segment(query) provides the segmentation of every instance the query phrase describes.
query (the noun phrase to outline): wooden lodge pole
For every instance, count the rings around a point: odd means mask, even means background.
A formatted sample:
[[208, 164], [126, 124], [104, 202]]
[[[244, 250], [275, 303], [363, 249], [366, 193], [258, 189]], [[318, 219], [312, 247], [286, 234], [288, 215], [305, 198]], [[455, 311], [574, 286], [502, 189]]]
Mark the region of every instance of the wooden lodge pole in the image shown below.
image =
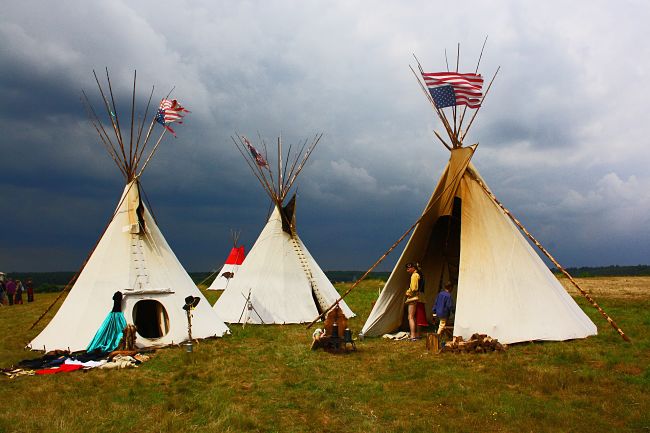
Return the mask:
[[333, 308], [349, 294], [358, 284], [362, 282], [371, 271], [377, 266], [391, 253], [393, 249], [397, 247], [402, 241], [417, 225], [424, 216], [423, 214], [382, 256], [361, 276], [354, 284], [329, 307], [325, 310], [317, 317], [313, 321], [307, 325], [307, 329], [311, 328], [316, 322], [322, 318]]

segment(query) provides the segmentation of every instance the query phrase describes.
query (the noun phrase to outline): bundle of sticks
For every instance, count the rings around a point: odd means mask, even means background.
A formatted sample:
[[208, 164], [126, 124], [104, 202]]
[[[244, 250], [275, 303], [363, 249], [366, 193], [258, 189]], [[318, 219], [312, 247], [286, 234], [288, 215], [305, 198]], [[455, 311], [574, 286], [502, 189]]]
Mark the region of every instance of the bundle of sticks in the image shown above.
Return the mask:
[[507, 351], [507, 345], [501, 343], [497, 340], [485, 334], [480, 334], [476, 333], [471, 336], [469, 340], [463, 340], [461, 336], [454, 337], [452, 341], [448, 341], [441, 349], [442, 352], [463, 353], [482, 353], [496, 351]]

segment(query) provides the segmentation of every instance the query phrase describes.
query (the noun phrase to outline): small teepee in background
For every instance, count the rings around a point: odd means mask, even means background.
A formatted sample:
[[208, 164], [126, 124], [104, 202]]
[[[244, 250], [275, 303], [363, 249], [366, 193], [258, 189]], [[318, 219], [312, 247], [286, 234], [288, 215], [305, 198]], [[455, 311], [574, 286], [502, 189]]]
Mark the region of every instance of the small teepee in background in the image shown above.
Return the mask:
[[[285, 203], [293, 185], [322, 135], [317, 135], [310, 143], [306, 140], [296, 154], [291, 155], [291, 147], [283, 156], [281, 139], [277, 144], [277, 171], [271, 168], [264, 143], [265, 155], [261, 154], [245, 137], [239, 136], [233, 141], [256, 177], [274, 204], [274, 209], [266, 225], [233, 279], [213, 307], [226, 323], [242, 323], [275, 324], [307, 322], [338, 299], [339, 294], [313, 258], [297, 234], [295, 214], [296, 198], [295, 194]], [[355, 315], [344, 302], [339, 304], [348, 318]]]
[[233, 240], [233, 245], [227, 258], [224, 265], [222, 267], [217, 273], [216, 277], [208, 288], [208, 290], [225, 290], [233, 279], [235, 278], [237, 273], [245, 258], [245, 249], [243, 245], [237, 245], [239, 238], [241, 232], [231, 231], [231, 235]]
[[[221, 336], [229, 330], [222, 322], [186, 272], [165, 240], [143, 199], [140, 177], [167, 131], [173, 132], [168, 124], [182, 118], [184, 110], [176, 100], [163, 99], [145, 131], [153, 90], [140, 121], [135, 122], [136, 79], [134, 74], [133, 92], [130, 116], [126, 119], [131, 126], [128, 135], [123, 135], [110, 79], [107, 72], [108, 94], [95, 76], [108, 119], [108, 127], [101, 121], [84, 93], [84, 99], [93, 124], [109, 154], [124, 177], [126, 185], [117, 206], [97, 244], [77, 275], [67, 297], [57, 313], [41, 333], [28, 345], [35, 350], [69, 349], [73, 351], [85, 349], [111, 309], [112, 297], [117, 290], [123, 293], [122, 310], [128, 323], [137, 325], [137, 347], [163, 346], [188, 340], [188, 320], [184, 308], [185, 298], [191, 296], [201, 300], [192, 312], [192, 337], [199, 338]], [[156, 121], [165, 127], [150, 152], [147, 147]]]

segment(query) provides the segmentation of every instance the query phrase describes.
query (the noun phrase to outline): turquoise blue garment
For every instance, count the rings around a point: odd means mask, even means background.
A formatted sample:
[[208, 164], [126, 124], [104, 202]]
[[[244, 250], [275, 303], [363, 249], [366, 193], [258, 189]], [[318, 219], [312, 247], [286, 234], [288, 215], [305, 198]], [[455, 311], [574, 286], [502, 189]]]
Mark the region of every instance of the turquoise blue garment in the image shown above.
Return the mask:
[[122, 312], [110, 312], [96, 333], [93, 339], [88, 346], [86, 350], [88, 352], [99, 350], [103, 352], [109, 352], [116, 349], [122, 337], [124, 328], [128, 325]]

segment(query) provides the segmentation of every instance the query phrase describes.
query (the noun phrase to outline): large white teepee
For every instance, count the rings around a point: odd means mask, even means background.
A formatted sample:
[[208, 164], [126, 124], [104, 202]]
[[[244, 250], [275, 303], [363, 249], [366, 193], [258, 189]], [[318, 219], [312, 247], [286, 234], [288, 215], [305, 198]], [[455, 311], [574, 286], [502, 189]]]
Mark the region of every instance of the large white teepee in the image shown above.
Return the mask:
[[[147, 163], [140, 164], [154, 123], [150, 124], [146, 139], [124, 143], [120, 134], [114, 101], [111, 94], [111, 102], [104, 98], [114, 136], [109, 136], [90, 105], [93, 122], [109, 152], [125, 177], [127, 184], [109, 223], [58, 312], [41, 333], [28, 344], [33, 350], [69, 349], [73, 351], [85, 349], [111, 309], [113, 295], [117, 290], [123, 293], [122, 310], [127, 322], [137, 326], [136, 346], [140, 347], [159, 346], [182, 342], [188, 339], [188, 321], [184, 306], [186, 297], [196, 297], [201, 300], [192, 312], [192, 338], [218, 337], [228, 332], [228, 328], [214, 311], [193, 282], [172, 251], [142, 199], [139, 178]], [[154, 146], [147, 159], [156, 151]], [[163, 130], [156, 146], [165, 134]], [[147, 118], [148, 109], [142, 118]]]
[[436, 294], [447, 281], [457, 282], [455, 323], [453, 335], [467, 338], [476, 333], [484, 333], [504, 343], [537, 340], [565, 340], [596, 335], [596, 327], [565, 290], [513, 223], [480, 184], [485, 185], [478, 172], [469, 161], [476, 146], [452, 148], [450, 160], [420, 220], [362, 329], [364, 336], [376, 336], [393, 331], [401, 326], [404, 315], [404, 292], [410, 282], [403, 266], [410, 261], [419, 261], [426, 281], [426, 312], [431, 311]]
[[238, 246], [237, 243], [239, 236], [239, 232], [232, 232], [233, 240], [233, 246], [223, 266], [217, 273], [216, 277], [208, 288], [208, 290], [225, 290], [235, 277], [245, 258], [245, 249], [243, 245]]
[[[213, 307], [226, 323], [280, 324], [309, 322], [338, 299], [339, 294], [320, 268], [296, 233], [295, 216], [295, 194], [285, 206], [281, 206], [294, 182], [320, 138], [318, 135], [304, 154], [300, 150], [293, 163], [287, 164], [283, 172], [281, 145], [278, 139], [278, 174], [273, 174], [265, 158], [243, 136], [236, 144], [256, 176], [274, 203], [275, 207], [268, 221], [238, 272]], [[355, 316], [344, 301], [339, 304], [348, 318]], [[284, 161], [289, 161], [289, 151]]]
[[[449, 162], [399, 259], [361, 331], [365, 336], [379, 336], [405, 326], [405, 292], [409, 284], [409, 274], [404, 270], [407, 262], [420, 262], [426, 285], [424, 299], [429, 318], [436, 295], [448, 281], [457, 285], [452, 295], [457, 303], [452, 335], [467, 338], [476, 333], [486, 334], [504, 343], [538, 340], [563, 340], [588, 337], [597, 333], [596, 327], [565, 290], [518, 229], [519, 222], [498, 202], [470, 161], [477, 146], [464, 147], [462, 142], [477, 113], [472, 116], [468, 126], [463, 131], [463, 121], [467, 107], [479, 109], [485, 96], [482, 92], [483, 79], [478, 73], [460, 74], [456, 72], [424, 73], [420, 67], [421, 87], [444, 126], [451, 144], [447, 143], [440, 134], [435, 134], [451, 153]], [[452, 107], [453, 123], [444, 114], [444, 107]], [[542, 250], [561, 268], [547, 252]]]

